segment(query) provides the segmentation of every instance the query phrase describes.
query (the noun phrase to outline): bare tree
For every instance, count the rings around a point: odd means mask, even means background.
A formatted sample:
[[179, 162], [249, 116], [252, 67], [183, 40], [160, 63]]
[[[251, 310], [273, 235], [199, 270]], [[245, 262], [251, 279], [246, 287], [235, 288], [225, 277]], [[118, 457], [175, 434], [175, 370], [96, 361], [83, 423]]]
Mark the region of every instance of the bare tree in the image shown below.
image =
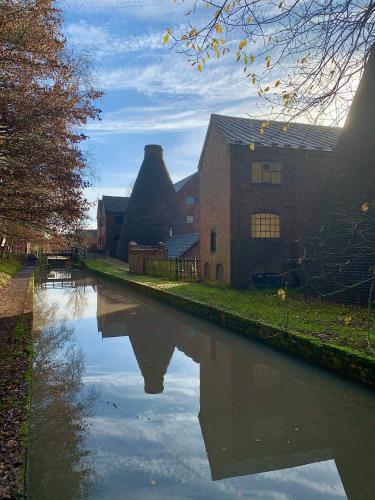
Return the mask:
[[[259, 95], [267, 101], [271, 115], [281, 115], [288, 120], [303, 116], [313, 122], [339, 123], [346, 114], [375, 39], [375, 0], [312, 0], [308, 2], [297, 0], [196, 0], [192, 9], [187, 12], [186, 24], [181, 32], [175, 33], [168, 28], [163, 42], [173, 41], [178, 49], [185, 54], [198, 71], [202, 71], [212, 58], [220, 58], [225, 55], [233, 56], [243, 67], [245, 76], [257, 88]], [[202, 11], [205, 5], [207, 12]]]

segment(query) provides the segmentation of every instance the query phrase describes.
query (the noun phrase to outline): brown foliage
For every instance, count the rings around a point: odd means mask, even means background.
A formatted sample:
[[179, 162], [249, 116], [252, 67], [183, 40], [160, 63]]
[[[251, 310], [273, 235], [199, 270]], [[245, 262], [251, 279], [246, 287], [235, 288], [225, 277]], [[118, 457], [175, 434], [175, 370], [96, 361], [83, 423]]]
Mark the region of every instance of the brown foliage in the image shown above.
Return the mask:
[[83, 189], [89, 185], [87, 178], [87, 162], [79, 146], [86, 137], [77, 130], [90, 119], [98, 118], [99, 111], [92, 103], [102, 95], [90, 85], [83, 59], [67, 52], [65, 40], [61, 33], [62, 21], [60, 11], [54, 7], [54, 0], [0, 0], [0, 232], [7, 234], [14, 232], [29, 237], [30, 233], [54, 235], [73, 231], [84, 218], [88, 205], [83, 196]]

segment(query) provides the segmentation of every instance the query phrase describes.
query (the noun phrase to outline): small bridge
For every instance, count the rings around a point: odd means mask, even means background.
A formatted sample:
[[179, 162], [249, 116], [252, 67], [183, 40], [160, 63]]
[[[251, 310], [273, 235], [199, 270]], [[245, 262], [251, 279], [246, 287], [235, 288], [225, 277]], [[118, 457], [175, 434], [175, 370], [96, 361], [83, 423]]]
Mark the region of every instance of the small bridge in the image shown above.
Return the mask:
[[72, 247], [70, 248], [66, 248], [49, 252], [44, 252], [40, 255], [39, 260], [48, 264], [58, 266], [64, 266], [68, 262], [72, 263], [76, 262], [80, 259], [84, 259], [86, 255], [86, 250], [79, 247]]

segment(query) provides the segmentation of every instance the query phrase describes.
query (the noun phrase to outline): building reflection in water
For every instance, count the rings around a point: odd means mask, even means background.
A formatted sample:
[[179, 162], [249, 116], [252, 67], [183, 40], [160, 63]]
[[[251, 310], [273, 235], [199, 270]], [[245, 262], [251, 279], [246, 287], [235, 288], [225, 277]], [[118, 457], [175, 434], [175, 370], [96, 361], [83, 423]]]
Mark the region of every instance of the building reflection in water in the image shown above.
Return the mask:
[[371, 426], [370, 415], [365, 406], [351, 405], [351, 399], [362, 397], [357, 388], [303, 367], [296, 362], [286, 363], [284, 357], [267, 350], [240, 349], [243, 341], [234, 336], [212, 334], [209, 323], [202, 334], [202, 322], [199, 323], [199, 331], [194, 329], [195, 319], [187, 316], [185, 323], [182, 314], [171, 309], [165, 314], [141, 299], [133, 300], [118, 289], [104, 282], [97, 285], [97, 315], [98, 329], [103, 338], [128, 335], [145, 383], [145, 392], [152, 394], [162, 393], [164, 386], [164, 378], [176, 347], [200, 365], [200, 405], [199, 420], [213, 480], [221, 479], [284, 469], [334, 459], [348, 498], [352, 499], [371, 498], [375, 488], [372, 466], [375, 453], [375, 442], [363, 429]]

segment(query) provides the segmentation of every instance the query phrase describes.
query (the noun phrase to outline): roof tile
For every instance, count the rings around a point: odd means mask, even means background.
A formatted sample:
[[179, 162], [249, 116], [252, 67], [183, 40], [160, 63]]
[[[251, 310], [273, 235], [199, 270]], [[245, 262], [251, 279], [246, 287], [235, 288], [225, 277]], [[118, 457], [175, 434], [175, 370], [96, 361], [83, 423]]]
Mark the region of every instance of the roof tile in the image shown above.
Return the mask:
[[245, 145], [252, 144], [268, 147], [275, 147], [299, 149], [311, 150], [332, 151], [335, 149], [341, 134], [342, 129], [338, 127], [331, 127], [314, 125], [299, 123], [289, 123], [287, 132], [282, 130], [286, 123], [274, 121], [268, 121], [269, 125], [264, 130], [263, 135], [260, 131], [263, 120], [234, 117], [214, 114], [210, 116], [212, 120], [217, 125], [229, 143]]

